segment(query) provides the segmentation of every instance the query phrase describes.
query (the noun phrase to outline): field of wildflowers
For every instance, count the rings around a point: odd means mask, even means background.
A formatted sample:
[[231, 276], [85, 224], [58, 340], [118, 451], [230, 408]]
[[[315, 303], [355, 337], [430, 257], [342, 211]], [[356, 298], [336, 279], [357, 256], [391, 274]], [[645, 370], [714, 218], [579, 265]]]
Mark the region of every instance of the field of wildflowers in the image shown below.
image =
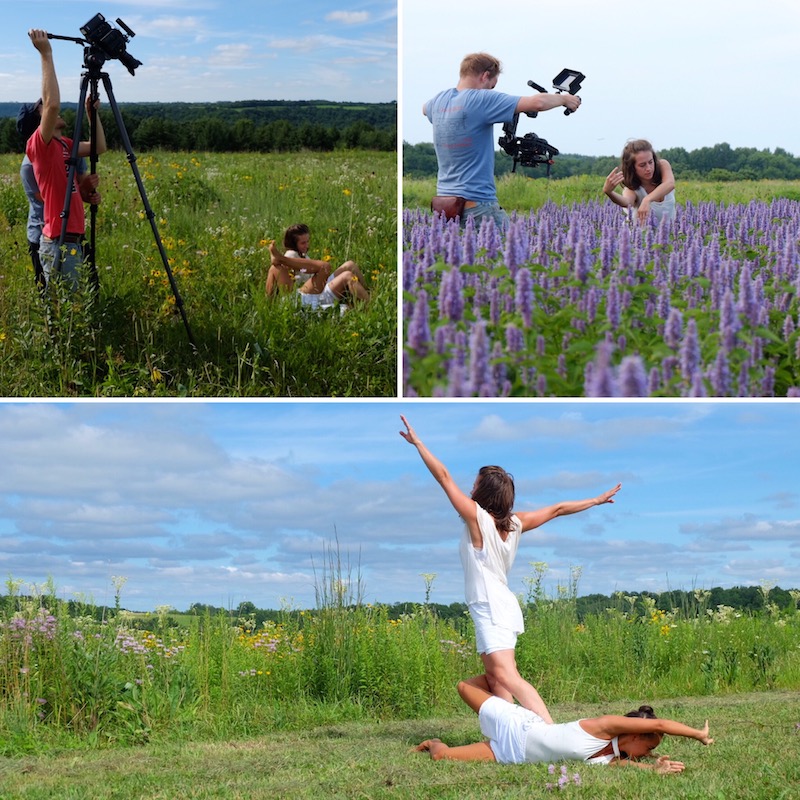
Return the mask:
[[800, 201], [785, 198], [734, 204], [715, 202], [683, 203], [674, 224], [638, 226], [611, 204], [592, 200], [558, 205], [549, 201], [531, 213], [515, 212], [506, 235], [489, 223], [476, 230], [470, 220], [464, 229], [420, 209], [406, 209], [403, 216], [404, 394], [408, 396], [781, 397], [800, 395]]
[[[482, 670], [468, 619], [445, 623], [425, 605], [398, 619], [390, 619], [385, 606], [364, 605], [344, 596], [315, 610], [284, 610], [280, 619], [256, 626], [250, 617], [176, 615], [165, 608], [151, 615], [134, 615], [117, 606], [102, 616], [95, 607], [56, 600], [54, 586], [21, 595], [22, 582], [8, 579], [6, 596], [0, 599], [0, 754], [9, 755], [44, 751], [55, 746], [112, 746], [193, 739], [216, 740], [351, 721], [419, 719], [464, 712], [453, 687], [459, 680]], [[800, 691], [800, 592], [793, 593], [794, 607], [780, 610], [768, 601], [760, 613], [742, 614], [728, 608], [707, 608], [707, 593], [697, 590], [693, 607], [670, 612], [620, 595], [611, 609], [577, 620], [573, 589], [549, 599], [541, 590], [542, 565], [538, 565], [526, 603], [526, 630], [516, 649], [520, 669], [540, 690], [548, 703], [628, 703], [630, 697], [654, 704], [668, 698], [773, 690]]]
[[[98, 164], [102, 200], [97, 213], [97, 261], [100, 290], [96, 297], [88, 288], [71, 298], [56, 296], [50, 304], [43, 303], [35, 286], [26, 237], [27, 202], [19, 178], [20, 155], [0, 155], [0, 246], [5, 254], [0, 275], [0, 394], [10, 396], [395, 396], [397, 392], [397, 160], [393, 153], [350, 151], [321, 154], [189, 153], [152, 152], [137, 162], [197, 348], [192, 349], [125, 154], [111, 151]], [[339, 263], [352, 258], [361, 267], [373, 299], [369, 306], [343, 314], [302, 314], [294, 303], [267, 300], [264, 290], [271, 239], [282, 245], [283, 230], [295, 222], [307, 222], [312, 232], [310, 256]]]

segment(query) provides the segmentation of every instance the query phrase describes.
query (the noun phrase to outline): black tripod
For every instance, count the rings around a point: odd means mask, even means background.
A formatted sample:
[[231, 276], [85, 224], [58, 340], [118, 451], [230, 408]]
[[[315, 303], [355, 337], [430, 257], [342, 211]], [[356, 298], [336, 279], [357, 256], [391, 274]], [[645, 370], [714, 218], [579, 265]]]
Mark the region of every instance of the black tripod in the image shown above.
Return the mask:
[[[84, 49], [84, 65], [86, 69], [82, 76], [74, 130], [72, 150], [70, 155], [64, 206], [61, 216], [62, 224], [53, 272], [59, 273], [61, 268], [62, 252], [66, 234], [71, 198], [77, 165], [79, 160], [78, 153], [83, 122], [87, 92], [92, 101], [90, 108], [90, 173], [95, 174], [98, 159], [96, 136], [96, 109], [93, 102], [98, 98], [98, 83], [102, 80], [142, 201], [146, 217], [149, 221], [157, 247], [191, 346], [197, 349], [174, 276], [155, 221], [155, 215], [149, 203], [129, 137], [116, 101], [108, 74], [100, 70], [107, 57], [102, 51], [80, 39], [50, 35], [50, 38], [64, 39], [86, 45]], [[90, 281], [95, 291], [99, 289], [99, 278], [96, 265], [96, 225], [97, 205], [91, 204], [90, 235], [86, 254], [90, 272]]]

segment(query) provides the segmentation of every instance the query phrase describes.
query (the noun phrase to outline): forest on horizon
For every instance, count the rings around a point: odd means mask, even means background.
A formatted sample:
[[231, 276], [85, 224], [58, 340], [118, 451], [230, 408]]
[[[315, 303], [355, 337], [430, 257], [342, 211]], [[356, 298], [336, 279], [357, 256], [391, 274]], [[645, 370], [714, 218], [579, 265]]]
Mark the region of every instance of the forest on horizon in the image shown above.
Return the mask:
[[[779, 147], [773, 150], [744, 147], [732, 148], [727, 142], [688, 151], [682, 147], [665, 148], [658, 151], [658, 156], [670, 162], [676, 177], [686, 180], [728, 181], [774, 179], [781, 180], [800, 180], [800, 158]], [[580, 175], [593, 175], [605, 177], [620, 161], [619, 156], [587, 156], [576, 154], [560, 154], [555, 156], [550, 178], [557, 179]], [[429, 178], [437, 175], [437, 163], [433, 143], [410, 144], [403, 142], [403, 176], [410, 178]], [[504, 152], [498, 150], [495, 155], [495, 173], [498, 177], [511, 172], [514, 160]], [[517, 172], [531, 178], [548, 177], [545, 168], [540, 166], [533, 168], [517, 168]]]
[[[251, 100], [207, 103], [119, 103], [119, 110], [133, 148], [137, 152], [158, 149], [185, 151], [231, 152], [292, 152], [304, 149], [323, 152], [341, 149], [357, 149], [392, 151], [397, 150], [397, 103], [355, 103], [320, 100], [302, 101], [262, 101]], [[23, 152], [23, 144], [16, 128], [16, 117], [20, 103], [0, 103], [0, 153]], [[101, 107], [100, 115], [109, 148], [122, 149], [123, 145], [111, 107], [105, 102]], [[64, 102], [62, 111], [70, 137], [74, 129], [76, 103]]]

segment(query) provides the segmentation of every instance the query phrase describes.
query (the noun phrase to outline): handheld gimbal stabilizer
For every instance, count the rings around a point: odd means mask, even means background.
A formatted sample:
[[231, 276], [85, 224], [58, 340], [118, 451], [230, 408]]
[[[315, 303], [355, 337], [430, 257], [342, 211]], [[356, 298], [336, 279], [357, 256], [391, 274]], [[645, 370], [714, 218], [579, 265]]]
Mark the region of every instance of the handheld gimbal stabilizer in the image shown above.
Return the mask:
[[[498, 144], [513, 160], [512, 172], [516, 171], [517, 164], [526, 167], [535, 167], [542, 164], [546, 165], [548, 178], [554, 161], [554, 157], [559, 154], [559, 150], [534, 133], [528, 133], [521, 137], [516, 135], [516, 131], [519, 119], [519, 114], [515, 114], [512, 121], [503, 125], [503, 136], [498, 140]], [[557, 93], [564, 91], [574, 95], [578, 92], [585, 77], [582, 73], [564, 68], [553, 80], [553, 85]], [[542, 87], [529, 79], [528, 85], [542, 93], [547, 91]], [[539, 112], [528, 112], [527, 116], [535, 118]], [[573, 112], [566, 108], [563, 114], [568, 115]]]
[[[136, 162], [136, 158], [107, 73], [100, 70], [109, 58], [118, 59], [132, 75], [141, 63], [127, 52], [126, 45], [130, 37], [136, 34], [118, 18], [117, 22], [126, 31], [128, 36], [112, 26], [99, 13], [79, 29], [85, 38], [59, 36], [48, 33], [48, 38], [75, 42], [84, 47], [84, 72], [81, 79], [80, 96], [77, 107], [72, 150], [70, 156], [64, 207], [61, 213], [62, 227], [54, 270], [55, 274], [60, 271], [62, 250], [70, 207], [70, 197], [76, 171], [87, 91], [92, 102], [90, 109], [90, 172], [95, 174], [98, 158], [96, 136], [96, 110], [93, 103], [98, 97], [98, 83], [102, 81], [142, 201], [146, 217], [149, 221], [160, 257], [191, 345], [196, 350], [195, 343], [173, 273], [155, 221], [155, 214], [150, 206]], [[100, 286], [96, 266], [96, 222], [97, 206], [93, 204], [91, 208], [91, 231], [86, 253], [90, 269], [91, 281], [96, 291]]]

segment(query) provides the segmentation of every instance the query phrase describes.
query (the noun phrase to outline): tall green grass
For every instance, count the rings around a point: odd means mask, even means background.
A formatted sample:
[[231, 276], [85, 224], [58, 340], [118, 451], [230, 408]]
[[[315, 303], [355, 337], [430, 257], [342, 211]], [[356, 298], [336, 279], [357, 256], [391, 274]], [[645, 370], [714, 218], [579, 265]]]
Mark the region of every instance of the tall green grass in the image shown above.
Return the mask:
[[[468, 619], [445, 623], [424, 603], [402, 618], [390, 620], [387, 607], [362, 603], [358, 580], [350, 566], [329, 555], [318, 576], [321, 604], [314, 610], [283, 609], [279, 619], [256, 626], [251, 616], [233, 620], [225, 614], [176, 620], [164, 609], [146, 619], [116, 607], [103, 620], [90, 604], [70, 615], [52, 585], [23, 596], [20, 582], [9, 579], [0, 619], [0, 752], [8, 756], [60, 747], [99, 747], [196, 739], [219, 740], [349, 721], [415, 719], [463, 711], [454, 688], [459, 680], [482, 671]], [[520, 671], [534, 683], [549, 704], [631, 702], [657, 704], [671, 698], [800, 688], [800, 611], [781, 612], [769, 605], [759, 614], [742, 615], [728, 608], [695, 608], [666, 613], [647, 603], [637, 608], [619, 596], [611, 609], [577, 620], [575, 597], [577, 584], [549, 598], [541, 590], [541, 570], [535, 573], [526, 603], [527, 627], [516, 648]]]
[[[122, 152], [106, 153], [99, 162], [102, 201], [97, 218], [99, 297], [86, 288], [74, 297], [57, 296], [44, 304], [35, 288], [26, 239], [27, 202], [18, 177], [20, 156], [0, 155], [0, 246], [5, 255], [0, 276], [0, 395], [13, 396], [396, 396], [397, 296], [397, 185], [395, 154], [347, 151], [324, 154], [231, 154], [149, 153], [137, 162], [197, 348], [190, 345], [131, 170]], [[350, 258], [360, 265], [372, 296], [371, 304], [339, 313], [304, 314], [294, 303], [266, 299], [263, 287], [269, 265], [268, 242], [274, 238], [282, 248], [282, 233], [289, 224], [303, 221], [312, 228], [311, 255], [339, 264]]]
[[[509, 213], [513, 211], [526, 212], [539, 208], [548, 202], [565, 205], [603, 199], [602, 191], [603, 179], [597, 176], [577, 176], [561, 179], [533, 179], [517, 174], [507, 174], [497, 179], [497, 192], [500, 203]], [[718, 181], [688, 181], [678, 180], [676, 192], [679, 204], [709, 202], [732, 204], [761, 200], [767, 201], [777, 197], [800, 199], [800, 184], [796, 181], [771, 180], [722, 182]], [[429, 209], [431, 197], [436, 194], [436, 178], [418, 179], [404, 178], [403, 183], [403, 207]]]

